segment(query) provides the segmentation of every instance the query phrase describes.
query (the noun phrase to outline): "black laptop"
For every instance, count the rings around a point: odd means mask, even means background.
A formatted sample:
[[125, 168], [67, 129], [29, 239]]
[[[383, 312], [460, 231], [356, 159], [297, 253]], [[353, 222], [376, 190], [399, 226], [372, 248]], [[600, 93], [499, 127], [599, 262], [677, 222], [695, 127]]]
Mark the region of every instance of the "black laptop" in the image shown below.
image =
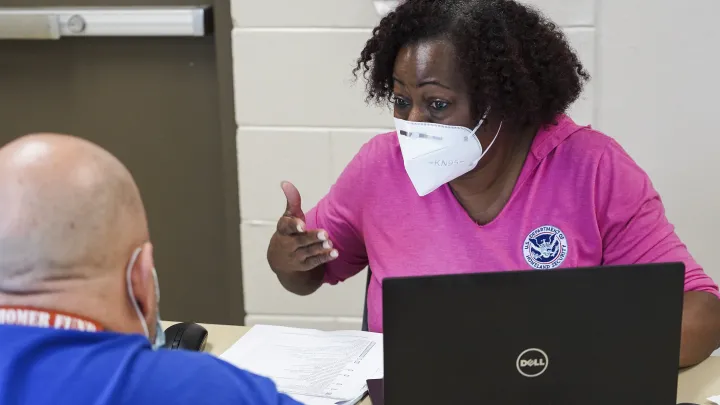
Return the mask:
[[389, 405], [487, 404], [500, 405], [670, 405], [676, 402], [684, 276], [684, 264], [673, 263], [555, 270], [542, 270], [384, 279], [383, 283], [384, 367], [384, 404]]

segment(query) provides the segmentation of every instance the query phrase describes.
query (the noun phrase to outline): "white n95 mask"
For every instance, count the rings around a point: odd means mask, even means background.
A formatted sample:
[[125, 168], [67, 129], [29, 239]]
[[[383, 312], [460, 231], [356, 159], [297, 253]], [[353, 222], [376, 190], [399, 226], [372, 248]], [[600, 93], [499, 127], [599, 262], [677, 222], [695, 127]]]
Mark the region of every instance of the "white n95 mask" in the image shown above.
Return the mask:
[[485, 151], [476, 135], [476, 131], [480, 128], [487, 116], [487, 112], [473, 130], [460, 126], [454, 126], [422, 122], [413, 122], [395, 118], [395, 125], [406, 171], [419, 196], [424, 196], [434, 191], [443, 185], [465, 174], [475, 168], [481, 159], [487, 152], [495, 141], [502, 127], [502, 121], [493, 140]]

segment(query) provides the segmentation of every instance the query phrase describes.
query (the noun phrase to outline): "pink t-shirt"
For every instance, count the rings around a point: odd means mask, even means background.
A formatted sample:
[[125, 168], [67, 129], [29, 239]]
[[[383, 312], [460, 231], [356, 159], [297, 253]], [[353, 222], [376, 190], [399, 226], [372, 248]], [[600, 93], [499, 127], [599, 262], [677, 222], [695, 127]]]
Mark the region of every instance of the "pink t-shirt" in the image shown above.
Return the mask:
[[557, 124], [544, 129], [537, 134], [509, 201], [497, 217], [487, 225], [479, 226], [467, 214], [446, 185], [424, 197], [419, 197], [406, 174], [397, 138], [394, 132], [376, 136], [362, 147], [324, 198], [306, 216], [308, 229], [321, 228], [327, 230], [340, 258], [328, 263], [325, 281], [333, 285], [353, 276], [369, 265], [373, 273], [368, 292], [368, 317], [370, 331], [383, 331], [381, 282], [385, 277], [525, 270], [659, 262], [684, 262], [686, 267], [685, 290], [705, 291], [718, 295], [718, 287], [695, 261], [666, 218], [663, 205], [648, 176], [613, 139], [588, 127], [579, 126], [566, 116], [560, 116]]

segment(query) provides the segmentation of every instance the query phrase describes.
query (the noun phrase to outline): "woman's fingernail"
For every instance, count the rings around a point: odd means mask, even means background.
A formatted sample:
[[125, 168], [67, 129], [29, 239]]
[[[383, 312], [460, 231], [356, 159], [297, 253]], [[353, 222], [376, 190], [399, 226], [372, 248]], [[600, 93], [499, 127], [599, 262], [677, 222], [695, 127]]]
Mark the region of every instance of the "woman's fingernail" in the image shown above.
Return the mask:
[[323, 248], [326, 249], [330, 249], [332, 246], [330, 241], [326, 241], [324, 242], [323, 243]]
[[299, 232], [304, 232], [304, 225], [301, 223], [300, 222], [297, 226], [298, 233]]
[[322, 241], [326, 241], [328, 240], [327, 235], [327, 233], [323, 231], [322, 231], [317, 234], [318, 239]]
[[339, 257], [337, 256], [339, 255], [337, 250], [333, 250], [332, 252], [331, 250], [330, 257], [335, 258]]

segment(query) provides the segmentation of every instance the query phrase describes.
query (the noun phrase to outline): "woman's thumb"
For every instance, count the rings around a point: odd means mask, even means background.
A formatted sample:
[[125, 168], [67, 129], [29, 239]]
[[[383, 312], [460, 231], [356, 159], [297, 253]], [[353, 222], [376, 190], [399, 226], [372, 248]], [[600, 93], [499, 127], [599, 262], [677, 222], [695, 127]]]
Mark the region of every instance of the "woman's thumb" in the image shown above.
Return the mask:
[[304, 214], [301, 207], [301, 197], [299, 192], [295, 186], [291, 183], [287, 181], [284, 181], [280, 184], [287, 201], [285, 215], [299, 218], [304, 220]]

